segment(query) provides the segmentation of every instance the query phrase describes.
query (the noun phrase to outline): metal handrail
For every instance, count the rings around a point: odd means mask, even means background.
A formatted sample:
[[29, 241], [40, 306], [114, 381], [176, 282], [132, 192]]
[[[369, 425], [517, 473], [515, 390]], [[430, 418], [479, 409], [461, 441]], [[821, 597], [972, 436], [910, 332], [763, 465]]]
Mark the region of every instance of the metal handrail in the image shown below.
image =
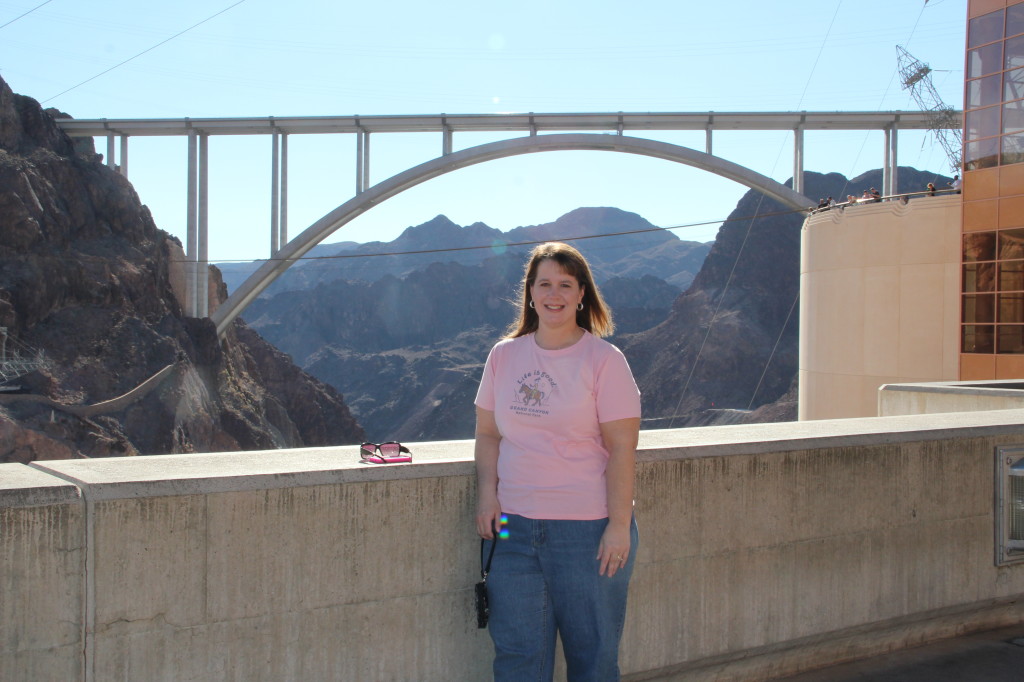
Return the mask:
[[815, 207], [810, 210], [812, 214], [827, 211], [838, 208], [843, 208], [854, 205], [877, 203], [885, 201], [900, 200], [905, 202], [914, 197], [931, 196], [936, 196], [944, 194], [960, 194], [962, 190], [951, 188], [936, 189], [934, 190], [928, 190], [888, 195], [871, 198], [858, 197], [856, 201], [850, 202], [851, 201], [838, 202], [829, 206]]

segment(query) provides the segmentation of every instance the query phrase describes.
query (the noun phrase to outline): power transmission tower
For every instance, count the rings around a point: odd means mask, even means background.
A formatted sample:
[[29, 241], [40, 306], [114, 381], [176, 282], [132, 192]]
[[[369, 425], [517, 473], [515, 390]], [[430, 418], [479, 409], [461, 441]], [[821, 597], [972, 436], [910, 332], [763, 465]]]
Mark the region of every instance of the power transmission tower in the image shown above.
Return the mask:
[[929, 123], [929, 128], [945, 152], [954, 173], [960, 173], [961, 169], [963, 148], [961, 124], [955, 108], [945, 104], [935, 89], [931, 80], [932, 69], [926, 64], [913, 57], [902, 47], [897, 44], [900, 79], [903, 89], [908, 90], [920, 109], [926, 113]]

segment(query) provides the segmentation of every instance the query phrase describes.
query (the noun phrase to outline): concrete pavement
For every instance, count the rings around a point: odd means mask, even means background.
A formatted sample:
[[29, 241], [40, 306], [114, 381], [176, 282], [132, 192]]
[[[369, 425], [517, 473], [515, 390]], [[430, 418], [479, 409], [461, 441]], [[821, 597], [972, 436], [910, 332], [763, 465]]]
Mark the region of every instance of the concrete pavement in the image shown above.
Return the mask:
[[1024, 623], [1015, 626], [948, 639], [855, 662], [835, 666], [784, 678], [776, 678], [773, 682], [1024, 682]]

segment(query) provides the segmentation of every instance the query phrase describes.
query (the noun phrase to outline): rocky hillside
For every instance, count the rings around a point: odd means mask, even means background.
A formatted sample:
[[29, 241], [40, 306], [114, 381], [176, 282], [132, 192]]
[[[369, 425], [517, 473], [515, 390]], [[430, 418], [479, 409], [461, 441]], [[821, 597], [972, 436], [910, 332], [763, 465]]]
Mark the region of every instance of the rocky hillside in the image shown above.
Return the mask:
[[[47, 366], [17, 380], [19, 393], [0, 393], [0, 462], [23, 462], [45, 459], [278, 448], [360, 442], [364, 434], [335, 389], [305, 374], [285, 356], [240, 322], [220, 341], [210, 321], [184, 317], [173, 283], [180, 276], [181, 244], [157, 227], [127, 180], [102, 164], [91, 148], [77, 149], [33, 99], [14, 94], [0, 79], [0, 324], [14, 343], [43, 351]], [[226, 294], [216, 270], [211, 270], [213, 305]], [[130, 392], [169, 366], [166, 375], [139, 394]], [[98, 405], [127, 393], [128, 397], [107, 406]]]

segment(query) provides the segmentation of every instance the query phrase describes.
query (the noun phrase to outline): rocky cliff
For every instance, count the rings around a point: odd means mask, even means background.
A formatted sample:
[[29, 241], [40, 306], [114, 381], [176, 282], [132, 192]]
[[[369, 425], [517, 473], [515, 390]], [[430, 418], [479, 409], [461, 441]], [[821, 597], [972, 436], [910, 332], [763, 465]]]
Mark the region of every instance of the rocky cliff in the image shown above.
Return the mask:
[[[689, 289], [676, 300], [668, 317], [661, 325], [626, 338], [622, 345], [644, 394], [644, 410], [650, 428], [693, 426], [722, 423], [795, 420], [797, 416], [795, 382], [798, 367], [800, 230], [805, 217], [752, 190], [744, 195], [721, 228], [710, 253]], [[840, 174], [805, 173], [806, 196], [845, 198], [847, 194], [860, 195], [865, 188], [882, 186], [882, 171], [874, 170], [849, 180]], [[928, 182], [945, 185], [949, 178], [901, 166], [898, 179], [905, 191], [922, 191]]]
[[[172, 282], [181, 275], [181, 244], [157, 227], [127, 180], [102, 164], [89, 145], [77, 149], [33, 99], [15, 94], [0, 79], [0, 323], [13, 343], [43, 351], [47, 365], [18, 379], [19, 393], [0, 393], [0, 462], [24, 462], [43, 459], [237, 450], [356, 443], [364, 434], [335, 389], [309, 376], [242, 323], [235, 324], [224, 339], [218, 339], [211, 321], [184, 317]], [[216, 270], [211, 268], [211, 288], [214, 305], [227, 294]], [[135, 389], [167, 367], [172, 368], [140, 393]]]

